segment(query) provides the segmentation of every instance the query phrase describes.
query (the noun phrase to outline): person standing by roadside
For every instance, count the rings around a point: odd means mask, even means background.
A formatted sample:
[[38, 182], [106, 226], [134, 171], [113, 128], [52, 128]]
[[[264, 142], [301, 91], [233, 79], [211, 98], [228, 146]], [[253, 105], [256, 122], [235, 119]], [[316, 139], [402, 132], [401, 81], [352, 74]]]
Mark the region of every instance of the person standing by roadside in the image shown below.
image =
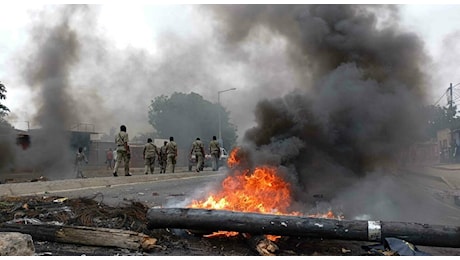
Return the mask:
[[113, 157], [113, 153], [112, 148], [108, 148], [110, 149], [106, 152], [106, 159], [107, 169], [113, 169], [113, 166], [112, 166], [114, 158]]
[[211, 155], [212, 165], [212, 169], [213, 171], [217, 171], [219, 168], [219, 162], [221, 150], [220, 149], [220, 145], [216, 138], [216, 136], [213, 136], [213, 138], [210, 142], [209, 147], [209, 151]]
[[175, 170], [175, 166], [177, 162], [177, 158], [178, 154], [177, 149], [177, 145], [175, 141], [174, 142], [174, 137], [170, 136], [170, 141], [167, 145], [167, 165], [173, 174]]
[[160, 155], [159, 154], [157, 146], [153, 143], [151, 138], [147, 138], [147, 144], [144, 145], [143, 154], [145, 165], [145, 172], [143, 172], [147, 175], [150, 171], [151, 174], [154, 174], [154, 169], [156, 157]]
[[82, 147], [80, 147], [79, 146], [78, 151], [76, 154], [75, 163], [74, 163], [76, 174], [76, 178], [86, 178], [86, 177], [83, 173], [83, 163], [84, 161], [87, 165], [88, 163], [88, 161], [86, 156], [84, 152]]
[[128, 143], [129, 139], [126, 127], [125, 125], [121, 125], [120, 127], [120, 131], [116, 137], [115, 138], [115, 142], [117, 146], [117, 158], [114, 169], [113, 174], [114, 177], [118, 176], [117, 172], [119, 167], [123, 160], [124, 165], [125, 175], [126, 176], [132, 176], [129, 172], [130, 151]]
[[201, 168], [202, 169], [204, 154], [205, 154], [204, 150], [204, 146], [200, 138], [196, 138], [196, 140], [192, 143], [192, 147], [190, 152], [190, 156], [192, 156], [194, 153], [196, 160], [197, 163], [196, 168], [196, 172], [200, 172]]
[[159, 155], [159, 161], [160, 169], [160, 173], [166, 173], [167, 159], [167, 146], [168, 142], [166, 141], [164, 141], [164, 145], [160, 148]]

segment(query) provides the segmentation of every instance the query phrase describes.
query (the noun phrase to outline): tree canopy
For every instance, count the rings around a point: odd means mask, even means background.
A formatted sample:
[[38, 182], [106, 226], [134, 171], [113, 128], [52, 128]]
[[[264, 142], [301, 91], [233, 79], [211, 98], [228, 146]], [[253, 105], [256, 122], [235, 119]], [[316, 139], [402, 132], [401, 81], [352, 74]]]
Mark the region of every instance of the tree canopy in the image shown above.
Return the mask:
[[237, 128], [229, 122], [229, 112], [219, 104], [215, 104], [203, 99], [201, 95], [193, 92], [189, 94], [175, 92], [170, 97], [163, 95], [156, 97], [151, 103], [148, 114], [149, 122], [156, 131], [156, 138], [162, 138], [167, 139], [172, 135], [180, 148], [188, 149], [193, 141], [198, 137], [206, 144], [214, 136], [219, 137], [219, 112], [220, 110], [221, 128], [222, 136], [224, 147], [228, 150], [235, 145], [237, 137], [236, 132]]
[[[4, 105], [0, 102], [0, 120], [3, 120], [3, 117], [6, 116], [9, 111], [9, 109]], [[5, 99], [6, 99], [6, 88], [1, 82], [0, 84], [0, 100]]]
[[460, 128], [460, 118], [456, 116], [456, 105], [451, 109], [447, 107], [436, 106], [435, 105], [431, 105], [423, 107], [422, 112], [426, 119], [425, 134], [425, 140], [432, 139], [437, 139], [437, 131], [448, 128], [451, 129], [456, 129]]
[[[11, 166], [14, 159], [13, 147], [15, 138], [13, 128], [4, 118], [10, 110], [7, 107], [0, 103], [0, 150], [2, 155], [0, 157], [0, 172], [4, 167]], [[6, 99], [6, 87], [0, 82], [0, 100]]]

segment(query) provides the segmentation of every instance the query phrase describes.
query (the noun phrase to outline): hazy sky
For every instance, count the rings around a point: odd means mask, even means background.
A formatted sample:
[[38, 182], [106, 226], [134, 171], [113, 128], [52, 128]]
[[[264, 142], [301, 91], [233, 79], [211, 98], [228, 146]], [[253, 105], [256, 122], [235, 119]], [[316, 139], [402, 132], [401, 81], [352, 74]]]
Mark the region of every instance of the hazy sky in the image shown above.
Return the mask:
[[[75, 101], [75, 109], [81, 114], [80, 123], [95, 124], [95, 131], [104, 132], [121, 124], [127, 124], [133, 135], [137, 132], [151, 132], [153, 128], [148, 124], [147, 113], [149, 102], [161, 94], [169, 95], [175, 91], [188, 93], [195, 92], [212, 102], [217, 102], [217, 91], [234, 87], [238, 89], [221, 95], [221, 104], [230, 111], [231, 121], [237, 125], [239, 137], [254, 124], [253, 109], [258, 100], [283, 96], [296, 88], [296, 84], [287, 80], [290, 75], [288, 62], [284, 52], [285, 41], [280, 37], [272, 36], [262, 30], [252, 41], [246, 41], [241, 51], [232, 53], [218, 40], [221, 35], [215, 32], [215, 20], [207, 13], [193, 5], [152, 5], [122, 4], [118, 2], [110, 5], [91, 5], [90, 17], [76, 18], [70, 21], [70, 25], [75, 28], [82, 46], [76, 64], [69, 76], [69, 90]], [[11, 111], [9, 119], [16, 127], [25, 129], [28, 121], [30, 128], [37, 127], [34, 117], [37, 112], [37, 88], [29, 86], [24, 78], [22, 64], [35, 45], [30, 31], [39, 24], [44, 27], [51, 26], [57, 19], [53, 14], [55, 7], [38, 5], [31, 2], [13, 4], [0, 3], [0, 81], [7, 86], [7, 99], [2, 101]], [[424, 41], [427, 53], [431, 56], [433, 63], [428, 65], [432, 71], [429, 94], [434, 104], [450, 84], [460, 82], [457, 65], [460, 61], [460, 48], [456, 47], [460, 34], [460, 5], [433, 4], [396, 5], [400, 9], [401, 19], [399, 25], [403, 30], [417, 34]], [[79, 107], [79, 100], [84, 108]]]

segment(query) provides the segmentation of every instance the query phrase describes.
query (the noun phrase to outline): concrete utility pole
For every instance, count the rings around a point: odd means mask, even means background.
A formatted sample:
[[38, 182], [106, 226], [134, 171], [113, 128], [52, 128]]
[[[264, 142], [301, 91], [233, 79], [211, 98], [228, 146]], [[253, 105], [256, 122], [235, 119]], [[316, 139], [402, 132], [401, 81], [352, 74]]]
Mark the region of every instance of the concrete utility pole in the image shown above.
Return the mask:
[[221, 123], [220, 106], [220, 94], [229, 91], [236, 90], [236, 88], [229, 88], [231, 89], [221, 90], [223, 91], [218, 91], [218, 106], [219, 104], [218, 115], [219, 131], [219, 142], [221, 147], [223, 147], [223, 142], [221, 128]]
[[449, 127], [451, 132], [450, 133], [450, 145], [449, 158], [450, 160], [454, 160], [457, 155], [457, 151], [456, 151], [458, 139], [454, 137], [457, 135], [454, 132], [453, 125], [455, 113], [453, 105], [454, 102], [453, 97], [453, 88], [460, 85], [460, 83], [453, 85], [451, 82], [450, 85], [448, 89], [447, 90], [447, 95], [449, 111]]
[[453, 89], [452, 84], [453, 83], [450, 83], [450, 87], [448, 89], [448, 103], [450, 112], [452, 110], [453, 94], [452, 87]]

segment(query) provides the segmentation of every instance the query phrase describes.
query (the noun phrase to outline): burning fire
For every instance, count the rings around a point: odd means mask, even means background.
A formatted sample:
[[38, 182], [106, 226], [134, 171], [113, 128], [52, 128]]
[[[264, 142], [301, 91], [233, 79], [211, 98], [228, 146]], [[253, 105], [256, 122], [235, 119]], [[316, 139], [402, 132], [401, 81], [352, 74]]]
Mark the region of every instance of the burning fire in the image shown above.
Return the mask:
[[222, 190], [216, 194], [210, 196], [204, 201], [194, 201], [191, 206], [193, 208], [219, 209], [246, 212], [252, 212], [276, 214], [286, 214], [291, 201], [290, 185], [277, 176], [275, 168], [267, 166], [256, 167], [250, 175], [249, 171], [240, 175], [227, 177], [222, 183]]
[[[210, 194], [206, 200], [194, 201], [188, 207], [193, 208], [215, 209], [245, 212], [249, 212], [284, 215], [302, 215], [298, 212], [288, 212], [292, 201], [290, 184], [280, 177], [275, 167], [266, 165], [256, 167], [253, 169], [241, 168], [242, 162], [245, 159], [241, 152], [240, 148], [235, 148], [230, 154], [227, 163], [233, 174], [224, 179], [221, 185], [221, 190], [214, 194]], [[216, 236], [235, 236], [239, 232], [217, 232], [207, 237]], [[335, 218], [334, 213], [331, 211], [325, 214], [308, 215], [311, 217]]]

